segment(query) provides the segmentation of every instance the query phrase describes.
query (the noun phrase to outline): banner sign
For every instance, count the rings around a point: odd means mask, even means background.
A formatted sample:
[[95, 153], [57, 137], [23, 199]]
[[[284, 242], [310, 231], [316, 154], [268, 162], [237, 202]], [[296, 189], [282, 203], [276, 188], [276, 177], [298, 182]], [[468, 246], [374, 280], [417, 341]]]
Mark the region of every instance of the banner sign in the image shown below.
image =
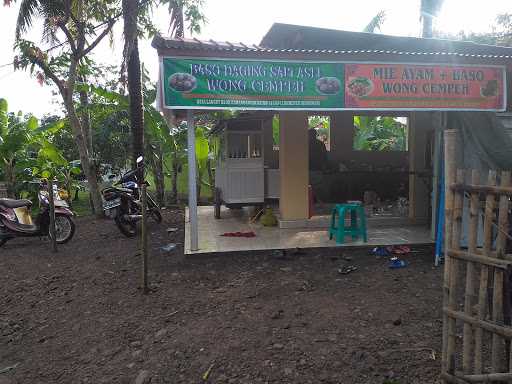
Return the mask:
[[506, 100], [504, 67], [492, 66], [462, 66], [409, 64], [270, 61], [190, 58], [173, 58], [163, 57], [162, 62], [162, 86], [164, 106], [171, 109], [245, 109], [268, 110], [418, 110], [479, 110], [500, 111], [505, 110]]
[[163, 87], [166, 106], [177, 109], [200, 109], [204, 108], [227, 109], [314, 109], [336, 109], [344, 104], [342, 87], [344, 79], [343, 64], [339, 63], [291, 62], [276, 62], [188, 59], [177, 59], [163, 58]]
[[427, 65], [392, 64], [345, 64], [345, 107], [356, 109], [396, 109], [400, 108], [415, 109], [445, 109], [468, 110], [505, 110], [505, 100], [504, 69], [499, 67], [451, 66]]

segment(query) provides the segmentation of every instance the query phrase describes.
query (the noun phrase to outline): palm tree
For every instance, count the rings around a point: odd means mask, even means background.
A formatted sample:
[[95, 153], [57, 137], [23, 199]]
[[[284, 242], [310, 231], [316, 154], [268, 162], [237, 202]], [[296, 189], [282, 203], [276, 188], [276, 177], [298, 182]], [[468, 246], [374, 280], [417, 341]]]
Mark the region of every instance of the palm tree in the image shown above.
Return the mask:
[[[132, 134], [132, 161], [135, 166], [135, 160], [138, 156], [143, 155], [144, 149], [144, 115], [142, 90], [141, 69], [138, 47], [138, 34], [139, 30], [138, 19], [141, 14], [150, 10], [152, 4], [146, 1], [143, 5], [137, 0], [122, 0], [122, 6], [124, 17], [124, 33], [125, 43], [123, 55], [123, 61], [126, 67], [128, 90], [130, 101], [130, 115]], [[177, 37], [184, 37], [184, 30], [185, 20], [190, 24], [189, 28], [191, 32], [199, 32], [201, 24], [205, 22], [205, 18], [201, 11], [203, 0], [157, 0], [155, 4], [164, 4], [168, 5], [170, 17], [170, 27], [171, 35]]]
[[436, 17], [440, 10], [444, 0], [421, 0], [421, 8], [420, 10], [421, 14], [421, 18], [423, 22], [422, 37], [427, 38], [432, 38], [433, 34], [433, 18]]
[[[138, 48], [138, 34], [139, 30], [138, 19], [141, 14], [149, 11], [151, 4], [147, 3], [143, 6], [136, 0], [122, 0], [122, 4], [124, 17], [124, 33], [125, 43], [123, 55], [123, 61], [126, 68], [129, 98], [130, 105], [129, 105], [132, 139], [132, 165], [135, 166], [136, 158], [144, 154], [144, 113], [141, 66]], [[199, 32], [201, 23], [205, 22], [205, 18], [201, 12], [202, 0], [161, 0], [157, 3], [168, 5], [170, 17], [170, 27], [171, 35], [177, 37], [184, 37], [184, 23], [186, 19], [190, 24], [190, 31]], [[177, 163], [173, 162], [173, 175], [177, 172]], [[162, 152], [155, 148], [158, 152], [159, 161], [162, 161]]]
[[124, 18], [124, 36], [125, 42], [123, 56], [123, 60], [126, 65], [127, 80], [129, 99], [129, 110], [131, 126], [132, 142], [132, 166], [136, 167], [136, 159], [144, 154], [144, 116], [142, 90], [142, 77], [138, 46], [138, 26], [139, 4], [138, 0], [122, 0], [122, 6]]
[[386, 15], [384, 10], [381, 10], [381, 11], [377, 13], [363, 30], [363, 32], [371, 33], [375, 33], [376, 30], [380, 30], [385, 20]]

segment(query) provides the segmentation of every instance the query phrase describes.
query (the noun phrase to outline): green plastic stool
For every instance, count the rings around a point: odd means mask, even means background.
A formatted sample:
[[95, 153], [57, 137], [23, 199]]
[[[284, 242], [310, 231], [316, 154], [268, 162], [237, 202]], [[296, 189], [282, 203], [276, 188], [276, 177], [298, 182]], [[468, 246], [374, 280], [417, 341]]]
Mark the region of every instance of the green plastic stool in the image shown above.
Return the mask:
[[[366, 218], [364, 208], [361, 204], [336, 204], [332, 211], [331, 220], [331, 224], [329, 230], [329, 239], [335, 238], [337, 244], [343, 244], [345, 236], [351, 235], [352, 239], [363, 238], [364, 242], [367, 242], [367, 235]], [[347, 213], [350, 213], [350, 226], [345, 226], [345, 217]]]

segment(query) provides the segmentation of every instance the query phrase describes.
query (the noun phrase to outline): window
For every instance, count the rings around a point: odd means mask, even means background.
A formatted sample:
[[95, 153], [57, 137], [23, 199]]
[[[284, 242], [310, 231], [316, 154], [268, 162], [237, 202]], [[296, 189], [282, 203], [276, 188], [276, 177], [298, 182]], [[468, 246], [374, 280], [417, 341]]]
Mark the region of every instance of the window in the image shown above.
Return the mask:
[[353, 146], [353, 150], [364, 151], [408, 151], [408, 117], [376, 116], [354, 116], [353, 120], [355, 132]]

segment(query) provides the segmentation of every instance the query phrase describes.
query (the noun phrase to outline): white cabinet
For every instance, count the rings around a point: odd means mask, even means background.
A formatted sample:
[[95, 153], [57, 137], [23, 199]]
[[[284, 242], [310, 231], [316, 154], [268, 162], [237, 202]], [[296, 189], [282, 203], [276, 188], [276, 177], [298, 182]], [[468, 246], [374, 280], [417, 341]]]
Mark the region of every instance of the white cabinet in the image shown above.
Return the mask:
[[253, 127], [249, 130], [231, 130], [227, 128], [223, 133], [221, 144], [220, 157], [216, 170], [215, 183], [220, 192], [221, 201], [226, 204], [263, 203], [265, 198], [265, 184], [261, 126]]
[[262, 159], [228, 159], [225, 163], [224, 167], [217, 168], [216, 173], [216, 186], [220, 189], [222, 201], [227, 204], [260, 203], [264, 202], [264, 171]]
[[247, 205], [264, 203], [265, 198], [279, 198], [279, 170], [265, 169], [264, 162], [263, 131], [261, 121], [253, 121], [233, 127], [227, 121], [220, 133], [220, 147], [217, 165], [215, 172], [215, 185], [220, 198], [217, 204], [234, 205]]

